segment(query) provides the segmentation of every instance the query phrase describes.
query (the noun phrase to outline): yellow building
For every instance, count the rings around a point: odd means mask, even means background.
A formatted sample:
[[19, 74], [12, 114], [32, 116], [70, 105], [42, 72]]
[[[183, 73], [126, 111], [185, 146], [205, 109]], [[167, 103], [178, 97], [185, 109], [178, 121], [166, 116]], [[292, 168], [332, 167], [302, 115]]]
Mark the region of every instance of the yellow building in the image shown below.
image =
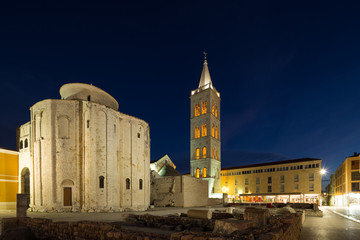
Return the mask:
[[359, 169], [360, 154], [354, 152], [354, 156], [348, 157], [344, 161], [336, 171], [335, 174], [335, 206], [349, 206], [360, 205], [360, 167]]
[[221, 180], [222, 192], [228, 194], [230, 201], [237, 202], [298, 202], [319, 203], [321, 191], [321, 159], [305, 158], [298, 159], [265, 163], [234, 167], [222, 168], [221, 173]]
[[18, 152], [16, 151], [8, 150], [0, 148], [0, 210], [14, 210], [16, 207], [16, 196], [18, 192]]

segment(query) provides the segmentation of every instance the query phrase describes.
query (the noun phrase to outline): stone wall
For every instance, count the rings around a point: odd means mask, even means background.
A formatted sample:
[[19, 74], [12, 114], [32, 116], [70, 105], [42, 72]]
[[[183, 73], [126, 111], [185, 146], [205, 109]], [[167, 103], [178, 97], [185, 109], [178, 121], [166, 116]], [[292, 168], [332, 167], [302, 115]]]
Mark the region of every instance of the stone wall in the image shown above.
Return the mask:
[[168, 177], [163, 177], [154, 179], [151, 190], [153, 198], [153, 202], [156, 207], [165, 207], [169, 206], [180, 207], [188, 207], [207, 206], [208, 202], [208, 185], [207, 181], [206, 181], [188, 176], [170, 176]]

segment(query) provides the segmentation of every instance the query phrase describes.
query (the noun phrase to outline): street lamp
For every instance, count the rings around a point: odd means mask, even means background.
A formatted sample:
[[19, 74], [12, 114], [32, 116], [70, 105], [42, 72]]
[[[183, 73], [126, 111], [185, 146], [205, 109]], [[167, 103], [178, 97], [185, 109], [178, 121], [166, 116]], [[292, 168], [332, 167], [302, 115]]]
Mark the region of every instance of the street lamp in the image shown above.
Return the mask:
[[325, 175], [327, 173], [326, 169], [321, 169], [320, 172], [321, 175]]

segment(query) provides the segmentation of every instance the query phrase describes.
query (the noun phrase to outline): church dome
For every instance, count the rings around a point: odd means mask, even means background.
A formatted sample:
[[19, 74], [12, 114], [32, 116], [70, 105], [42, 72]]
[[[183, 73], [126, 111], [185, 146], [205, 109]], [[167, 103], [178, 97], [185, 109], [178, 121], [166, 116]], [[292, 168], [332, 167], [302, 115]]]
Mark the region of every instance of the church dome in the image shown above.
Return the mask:
[[71, 83], [67, 84], [64, 84], [60, 89], [60, 94], [62, 99], [67, 100], [78, 100], [89, 101], [104, 105], [111, 108], [115, 110], [118, 110], [119, 106], [118, 102], [109, 94], [101, 89], [92, 85], [81, 83]]

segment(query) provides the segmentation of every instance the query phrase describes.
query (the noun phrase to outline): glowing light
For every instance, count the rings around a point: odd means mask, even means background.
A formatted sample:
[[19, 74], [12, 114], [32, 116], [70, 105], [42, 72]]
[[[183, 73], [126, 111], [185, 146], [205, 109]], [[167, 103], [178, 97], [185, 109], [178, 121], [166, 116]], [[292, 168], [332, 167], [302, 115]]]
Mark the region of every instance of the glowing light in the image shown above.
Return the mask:
[[328, 172], [324, 169], [321, 169], [320, 172], [321, 175], [323, 175], [327, 173]]
[[225, 193], [226, 193], [230, 190], [228, 188], [224, 186], [223, 188], [222, 186], [222, 192]]
[[238, 194], [242, 194], [243, 193], [240, 189], [238, 192]]

